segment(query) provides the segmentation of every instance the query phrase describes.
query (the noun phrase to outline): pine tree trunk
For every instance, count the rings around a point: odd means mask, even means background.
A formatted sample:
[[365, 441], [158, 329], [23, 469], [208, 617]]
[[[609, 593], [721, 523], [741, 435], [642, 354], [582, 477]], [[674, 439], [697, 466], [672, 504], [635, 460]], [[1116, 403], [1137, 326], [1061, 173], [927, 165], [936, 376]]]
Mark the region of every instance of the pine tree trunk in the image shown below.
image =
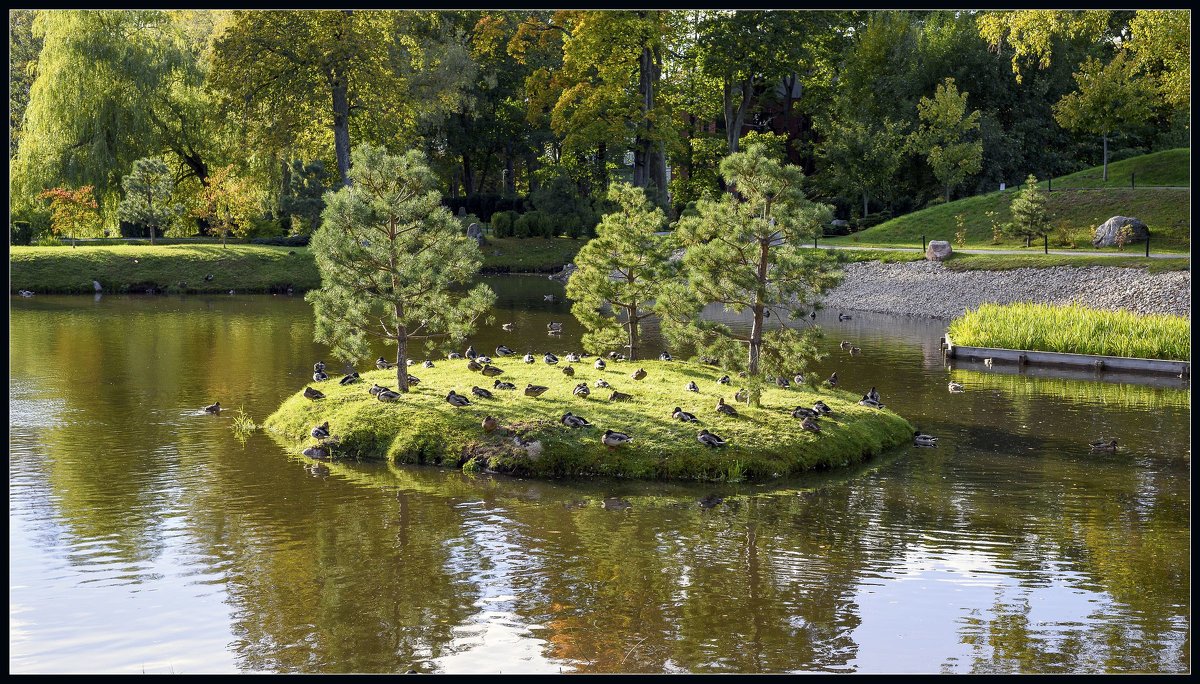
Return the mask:
[[863, 217], [864, 220], [868, 213], [868, 193], [864, 190], [862, 194], [863, 204]]
[[1108, 160], [1107, 141], [1107, 134], [1102, 135], [1103, 147], [1103, 181], [1108, 181], [1107, 164]]
[[629, 346], [629, 360], [634, 360], [637, 358], [638, 336], [637, 305], [635, 304], [627, 308], [628, 321], [627, 323]]
[[[749, 348], [749, 355], [748, 372], [752, 377], [758, 374], [764, 328], [764, 312], [765, 308], [762, 294], [767, 280], [769, 257], [771, 238], [759, 239], [760, 255], [756, 276], [758, 287], [753, 308], [753, 320]], [[758, 406], [760, 395], [759, 390], [755, 390], [750, 393], [752, 406]]]

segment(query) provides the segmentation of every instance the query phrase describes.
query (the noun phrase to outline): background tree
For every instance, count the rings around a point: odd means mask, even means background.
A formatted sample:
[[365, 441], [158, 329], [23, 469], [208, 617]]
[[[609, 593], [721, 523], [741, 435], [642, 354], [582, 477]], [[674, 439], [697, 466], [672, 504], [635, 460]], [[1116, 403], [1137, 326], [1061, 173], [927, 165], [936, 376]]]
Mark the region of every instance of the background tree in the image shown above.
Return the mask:
[[1107, 181], [1108, 139], [1123, 128], [1144, 122], [1153, 113], [1151, 101], [1152, 95], [1150, 88], [1137, 74], [1135, 61], [1125, 52], [1120, 52], [1106, 65], [1090, 57], [1075, 75], [1079, 90], [1063, 97], [1054, 107], [1055, 118], [1061, 126], [1069, 130], [1102, 136], [1103, 149], [1103, 179]]
[[[831, 207], [809, 201], [801, 188], [804, 177], [800, 168], [770, 159], [761, 145], [752, 145], [722, 161], [720, 168], [725, 181], [737, 188], [736, 193], [723, 193], [719, 200], [699, 200], [696, 215], [680, 218], [675, 233], [685, 252], [682, 261], [682, 281], [672, 285], [662, 298], [663, 331], [674, 346], [694, 349], [698, 355], [715, 357], [726, 367], [744, 369], [753, 377], [769, 374], [790, 376], [816, 357], [812, 328], [801, 330], [790, 323], [807, 314], [812, 298], [840, 280], [833, 257], [824, 251], [801, 248], [831, 219]], [[699, 319], [699, 312], [709, 303], [719, 303], [733, 313], [750, 312], [751, 328], [749, 335], [735, 334], [727, 325]], [[751, 390], [752, 402], [758, 402], [758, 392]], [[768, 317], [778, 326], [767, 330]]]
[[475, 278], [483, 258], [475, 242], [467, 239], [451, 213], [440, 205], [440, 194], [434, 189], [436, 180], [419, 150], [392, 156], [382, 148], [364, 144], [356, 147], [352, 155], [351, 184], [327, 195], [322, 225], [312, 237], [311, 248], [322, 277], [322, 287], [305, 295], [313, 306], [316, 319], [315, 340], [332, 346], [335, 353], [353, 361], [369, 356], [368, 336], [396, 344], [397, 382], [401, 392], [408, 391], [407, 364], [409, 342], [446, 338], [459, 342], [473, 330], [475, 321], [493, 305], [496, 295], [485, 285], [478, 285], [465, 293], [454, 292]]
[[1005, 10], [980, 12], [977, 16], [977, 24], [981, 35], [995, 51], [999, 51], [1004, 44], [1012, 48], [1011, 64], [1013, 73], [1018, 83], [1024, 79], [1023, 67], [1027, 73], [1031, 61], [1036, 69], [1044, 69], [1050, 67], [1053, 50], [1060, 40], [1079, 37], [1092, 38], [1102, 35], [1107, 28], [1112, 12], [1108, 10], [1073, 11], [1069, 10]]
[[597, 228], [597, 236], [584, 245], [574, 260], [578, 268], [567, 283], [566, 295], [573, 300], [572, 312], [588, 331], [582, 339], [586, 351], [598, 354], [617, 347], [628, 347], [630, 360], [638, 357], [641, 322], [655, 314], [651, 305], [663, 283], [669, 278], [671, 247], [670, 242], [655, 235], [666, 223], [663, 210], [648, 203], [644, 191], [626, 183], [613, 183], [607, 197], [619, 207], [602, 218]]
[[978, 109], [967, 114], [967, 92], [959, 93], [952, 78], [947, 78], [943, 83], [938, 85], [933, 98], [924, 97], [916, 104], [921, 125], [911, 138], [914, 148], [926, 154], [928, 162], [945, 192], [945, 201], [950, 201], [951, 191], [969, 176], [980, 171], [982, 156], [982, 142], [971, 133], [978, 131], [981, 114]]
[[1048, 234], [1050, 227], [1050, 219], [1046, 209], [1046, 196], [1038, 186], [1038, 180], [1033, 174], [1026, 178], [1024, 184], [1014, 197], [1010, 205], [1011, 220], [1007, 225], [1007, 231], [1010, 235], [1024, 239], [1026, 247], [1030, 246], [1032, 238]]
[[32, 26], [36, 10], [15, 10], [9, 10], [9, 56], [10, 66], [9, 97], [10, 101], [9, 144], [9, 156], [10, 162], [17, 152], [24, 113], [29, 100], [29, 93], [36, 74], [38, 56], [42, 46], [42, 40], [34, 36]]
[[72, 247], [76, 246], [75, 238], [100, 236], [100, 218], [97, 210], [98, 204], [93, 195], [93, 186], [84, 186], [75, 190], [59, 187], [47, 190], [39, 194], [39, 198], [50, 201], [51, 229], [57, 235], [66, 235], [71, 239]]
[[1187, 108], [1190, 104], [1190, 13], [1185, 10], [1138, 10], [1129, 24], [1131, 37], [1127, 47], [1136, 55], [1138, 64], [1156, 80], [1160, 92], [1168, 104], [1178, 108]]
[[262, 193], [245, 177], [237, 175], [232, 164], [213, 171], [210, 175], [208, 184], [202, 190], [196, 216], [208, 222], [211, 230], [221, 233], [223, 247], [227, 246], [227, 237], [230, 233], [243, 237], [252, 229], [254, 219], [262, 213]]
[[890, 120], [874, 123], [847, 116], [828, 119], [820, 125], [826, 140], [820, 150], [822, 179], [826, 185], [850, 194], [862, 195], [862, 216], [867, 217], [869, 196], [890, 194], [890, 185], [905, 155], [905, 133], [901, 124]]
[[166, 227], [174, 218], [182, 212], [182, 206], [173, 202], [174, 184], [172, 176], [166, 164], [159, 159], [145, 158], [134, 161], [132, 170], [122, 181], [125, 193], [118, 210], [119, 216], [122, 220], [139, 225], [145, 226], [149, 229], [150, 243], [154, 244], [156, 230]]
[[299, 220], [300, 226], [293, 225], [293, 234], [309, 235], [319, 227], [322, 213], [325, 205], [323, 196], [327, 189], [326, 182], [328, 178], [323, 162], [316, 160], [307, 164], [298, 159], [293, 161], [284, 194], [280, 198], [280, 211], [286, 215], [290, 215]]

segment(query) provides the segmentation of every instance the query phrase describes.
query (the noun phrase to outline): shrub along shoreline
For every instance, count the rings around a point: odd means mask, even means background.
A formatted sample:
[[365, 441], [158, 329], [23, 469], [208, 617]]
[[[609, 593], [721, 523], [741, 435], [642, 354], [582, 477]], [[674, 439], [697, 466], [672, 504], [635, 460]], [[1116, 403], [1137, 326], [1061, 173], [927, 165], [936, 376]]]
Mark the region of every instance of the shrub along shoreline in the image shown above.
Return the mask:
[[1062, 306], [1028, 303], [1003, 304], [984, 304], [950, 322], [948, 332], [956, 344], [966, 346], [1097, 355], [1147, 359], [1190, 360], [1190, 318], [1163, 314], [1144, 315], [1122, 310], [1114, 311], [1091, 309], [1078, 305]]
[[[717, 384], [722, 370], [694, 363], [650, 361], [610, 362], [604, 371], [593, 368], [594, 356], [573, 364], [546, 365], [539, 356], [533, 365], [514, 357], [493, 359], [504, 373], [495, 379], [467, 369], [465, 360], [434, 360], [434, 369], [415, 364], [408, 371], [422, 382], [394, 403], [381, 402], [367, 392], [374, 382], [395, 389], [396, 371], [372, 371], [361, 374], [362, 382], [343, 386], [332, 380], [309, 384], [327, 396], [314, 402], [302, 396], [302, 387], [263, 423], [268, 432], [295, 454], [316, 443], [308, 432], [328, 420], [331, 433], [341, 438], [334, 457], [484, 469], [513, 475], [546, 478], [600, 476], [629, 478], [723, 481], [780, 477], [855, 463], [894, 447], [911, 444], [913, 427], [896, 413], [857, 405], [861, 395], [840, 391], [773, 387], [765, 391], [760, 409], [737, 404], [738, 418], [716, 413], [718, 397], [732, 403], [737, 386]], [[819, 420], [821, 434], [806, 432], [789, 412], [798, 405], [810, 407], [819, 399], [830, 406], [834, 415]], [[606, 428], [632, 435], [633, 443], [610, 449], [600, 442]], [[706, 448], [696, 437], [705, 428], [727, 440], [726, 447]], [[568, 411], [591, 421], [592, 427], [572, 429], [559, 422]], [[701, 423], [684, 423], [671, 417], [674, 406], [695, 414]], [[470, 406], [452, 407], [445, 398], [450, 389], [469, 398]], [[529, 383], [550, 388], [539, 397], [526, 397], [522, 389]], [[614, 389], [632, 395], [630, 402], [612, 402], [608, 397]], [[587, 399], [571, 393], [578, 383], [587, 383], [592, 393]], [[481, 422], [490, 414], [501, 427], [486, 434]], [[472, 385], [488, 389], [494, 396], [490, 400], [472, 395]], [[495, 389], [496, 379], [517, 385], [515, 390]], [[648, 377], [638, 382], [629, 375], [641, 367]], [[700, 392], [685, 391], [688, 381], [695, 381]], [[612, 389], [597, 388], [594, 381], [603, 378]], [[565, 376], [561, 367], [574, 366], [574, 377]], [[519, 434], [526, 446], [514, 442]]]
[[[300, 292], [320, 287], [320, 277], [313, 258], [307, 247], [231, 244], [224, 248], [219, 244], [112, 245], [82, 244], [74, 249], [69, 246], [42, 247], [13, 245], [10, 249], [10, 293], [23, 289], [41, 293], [92, 293], [94, 280], [108, 293], [153, 292], [174, 294], [191, 293], [223, 293], [232, 290], [239, 293]], [[572, 260], [585, 241], [562, 238], [488, 239], [483, 248], [484, 260], [481, 274], [506, 273], [550, 273], [558, 271]]]

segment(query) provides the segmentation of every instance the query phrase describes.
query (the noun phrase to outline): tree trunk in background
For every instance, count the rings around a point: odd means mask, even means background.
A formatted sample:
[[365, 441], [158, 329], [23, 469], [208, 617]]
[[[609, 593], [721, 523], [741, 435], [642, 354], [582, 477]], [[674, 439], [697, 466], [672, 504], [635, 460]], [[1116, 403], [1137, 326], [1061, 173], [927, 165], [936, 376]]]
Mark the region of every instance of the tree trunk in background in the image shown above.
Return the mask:
[[730, 153], [737, 153], [740, 148], [740, 137], [748, 107], [753, 96], [753, 85], [750, 79], [743, 80], [739, 85], [739, 102], [737, 108], [734, 108], [733, 95], [734, 84], [730, 77], [726, 77], [723, 89], [725, 122], [727, 141]]
[[339, 68], [335, 67], [328, 75], [332, 92], [334, 141], [338, 170], [343, 186], [351, 185], [349, 174], [350, 166], [350, 139], [348, 127], [349, 118], [348, 89], [347, 81]]
[[281, 225], [285, 226], [290, 234], [291, 228], [290, 213], [283, 208], [282, 198], [287, 195], [291, 172], [290, 173], [291, 166], [288, 159], [288, 155], [286, 154], [281, 157], [280, 165], [281, 173], [278, 199], [276, 203], [278, 210], [277, 215]]
[[864, 190], [862, 194], [863, 202], [863, 215], [864, 219], [868, 214], [868, 193]]
[[504, 193], [507, 195], [512, 196], [516, 194], [515, 186], [514, 163], [514, 159], [512, 142], [510, 141], [506, 144], [505, 155], [505, 170]]
[[535, 172], [538, 168], [538, 164], [536, 152], [530, 151], [526, 156], [527, 193], [531, 194], [539, 187], [535, 176]]
[[1108, 159], [1107, 144], [1107, 136], [1106, 134], [1102, 136], [1103, 144], [1103, 181], [1108, 181], [1107, 166]]
[[464, 192], [464, 196], [468, 196], [475, 193], [475, 178], [469, 155], [466, 151], [462, 151], [462, 177]]
[[608, 186], [607, 157], [607, 147], [605, 142], [599, 142], [597, 146], [597, 176], [601, 185], [602, 191], [606, 191]]

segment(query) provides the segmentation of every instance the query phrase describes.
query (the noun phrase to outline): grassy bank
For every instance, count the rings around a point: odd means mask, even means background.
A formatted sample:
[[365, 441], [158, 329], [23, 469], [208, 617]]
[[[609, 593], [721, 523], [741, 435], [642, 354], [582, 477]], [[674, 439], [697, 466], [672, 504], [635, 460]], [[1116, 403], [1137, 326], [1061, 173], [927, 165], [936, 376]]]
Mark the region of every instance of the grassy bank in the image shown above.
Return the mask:
[[[594, 370], [591, 358], [575, 364], [575, 378], [563, 376], [560, 365], [530, 364], [513, 357], [496, 360], [505, 373], [498, 379], [516, 384], [519, 390], [493, 390], [493, 379], [467, 370], [463, 361], [438, 360], [432, 370], [416, 365], [409, 370], [423, 382], [396, 403], [381, 403], [366, 391], [373, 382], [395, 388], [395, 371], [373, 371], [361, 374], [364, 382], [342, 387], [332, 382], [318, 383], [326, 398], [312, 403], [296, 391], [265, 423], [266, 429], [297, 452], [313, 442], [308, 430], [326, 420], [342, 441], [340, 455], [405, 463], [432, 464], [457, 467], [473, 459], [494, 471], [534, 477], [575, 477], [595, 475], [648, 479], [722, 480], [761, 479], [850, 464], [894, 446], [911, 443], [912, 426], [895, 413], [858, 406], [859, 393], [771, 388], [764, 395], [761, 409], [738, 406], [739, 418], [720, 415], [713, 410], [720, 396], [731, 402], [737, 387], [717, 384], [720, 370], [698, 364], [652, 361], [614, 362], [604, 371]], [[797, 405], [811, 406], [818, 398], [828, 403], [835, 415], [821, 420], [821, 434], [806, 433], [789, 413]], [[631, 444], [609, 450], [599, 440], [606, 428], [633, 435]], [[711, 449], [696, 441], [699, 429], [708, 429], [729, 441], [725, 448]], [[590, 420], [594, 427], [571, 430], [558, 421], [567, 410]], [[609, 402], [609, 390], [593, 387], [599, 377], [634, 398], [628, 402]], [[513, 444], [512, 429], [541, 444], [540, 453], [530, 454]], [[472, 399], [470, 407], [453, 407], [443, 399], [451, 389]], [[670, 417], [675, 405], [698, 416], [700, 424], [682, 423]], [[551, 387], [541, 398], [526, 397], [521, 391], [528, 382]], [[489, 435], [480, 428], [483, 417], [493, 415], [502, 427]], [[594, 392], [588, 399], [572, 396], [573, 387], [586, 381]], [[473, 384], [490, 389], [496, 398], [482, 399], [470, 395]], [[629, 375], [640, 366], [649, 373], [643, 381], [634, 381]], [[694, 380], [701, 392], [686, 392], [683, 386]]]
[[1090, 309], [1080, 306], [1056, 306], [1041, 304], [1019, 303], [1006, 305], [986, 304], [951, 321], [948, 332], [957, 345], [983, 347], [1156, 359], [1185, 360], [1190, 359], [1190, 318], [1167, 315], [1140, 315], [1125, 311], [1106, 311]]
[[320, 280], [314, 261], [306, 248], [251, 245], [230, 245], [203, 245], [48, 247], [12, 247], [10, 253], [10, 290], [28, 289], [40, 293], [89, 293], [93, 291], [93, 280], [98, 281], [105, 292], [139, 292], [152, 288], [159, 292], [182, 293], [224, 292], [231, 290], [244, 293], [308, 289], [319, 286]]
[[[1177, 148], [1108, 163], [1108, 181], [1103, 179], [1103, 168], [1098, 166], [1054, 179], [1050, 186], [1055, 189], [1062, 188], [1130, 188], [1132, 180], [1138, 186], [1175, 186], [1190, 187], [1190, 148]], [[1042, 188], [1048, 187], [1043, 181]]]
[[[218, 244], [174, 244], [162, 245], [126, 244], [110, 245], [82, 244], [75, 249], [68, 246], [40, 247], [13, 246], [10, 250], [10, 292], [25, 289], [40, 293], [89, 293], [93, 291], [93, 280], [100, 282], [104, 292], [140, 292], [150, 290], [171, 293], [237, 292], [242, 293], [282, 291], [291, 286], [296, 292], [319, 287], [320, 277], [308, 248], [237, 244], [223, 248]], [[555, 272], [570, 262], [585, 241], [561, 238], [490, 239], [484, 246], [483, 273], [530, 272]]]
[[997, 271], [1024, 268], [1048, 268], [1061, 266], [1082, 267], [1100, 266], [1105, 267], [1136, 268], [1152, 273], [1159, 273], [1171, 271], [1190, 270], [1190, 257], [1185, 257], [1158, 259], [1148, 259], [1143, 256], [1115, 257], [1102, 256], [1039, 254], [1018, 255], [1004, 254], [971, 254], [955, 253], [948, 259], [942, 262], [947, 269], [958, 271], [981, 270]]

